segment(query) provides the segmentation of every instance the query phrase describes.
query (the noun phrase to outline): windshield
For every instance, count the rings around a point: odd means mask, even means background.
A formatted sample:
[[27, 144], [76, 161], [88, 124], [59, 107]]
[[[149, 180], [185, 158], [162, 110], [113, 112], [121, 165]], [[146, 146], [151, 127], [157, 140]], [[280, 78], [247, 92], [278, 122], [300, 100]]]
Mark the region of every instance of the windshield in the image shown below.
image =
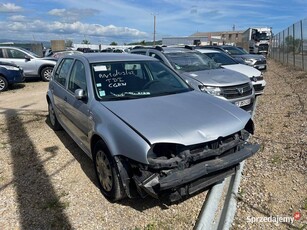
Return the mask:
[[229, 54], [234, 55], [242, 55], [247, 54], [249, 53], [245, 51], [245, 50], [237, 48], [238, 47], [223, 47]]
[[19, 50], [20, 49], [27, 53], [28, 54], [29, 54], [37, 58], [40, 58], [40, 56], [30, 51], [23, 48], [20, 48], [19, 46]]
[[211, 59], [205, 55], [201, 53], [197, 52], [174, 52], [172, 53], [165, 53], [165, 55], [168, 59], [174, 68], [177, 70], [185, 72], [191, 72], [205, 70], [220, 68], [218, 67], [220, 66]]
[[166, 95], [180, 93], [190, 91], [191, 89], [180, 77], [162, 63], [157, 61], [137, 61], [133, 62], [120, 62], [96, 63], [91, 65], [92, 73], [96, 95], [99, 100], [118, 100], [133, 99]]
[[227, 54], [218, 52], [213, 52], [215, 53], [206, 53], [204, 54], [208, 56], [208, 57], [212, 59], [217, 63], [219, 63], [223, 65], [229, 65], [238, 64], [235, 60], [228, 56]]

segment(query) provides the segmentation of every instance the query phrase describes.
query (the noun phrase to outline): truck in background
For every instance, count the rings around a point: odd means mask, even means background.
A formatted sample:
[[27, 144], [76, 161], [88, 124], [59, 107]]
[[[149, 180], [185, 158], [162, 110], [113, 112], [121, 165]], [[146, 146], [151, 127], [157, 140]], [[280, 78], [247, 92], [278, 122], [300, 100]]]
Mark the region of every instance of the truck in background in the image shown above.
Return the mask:
[[261, 54], [268, 54], [269, 52], [270, 43], [272, 38], [272, 28], [270, 27], [250, 27], [252, 28], [248, 28], [244, 33], [243, 31], [242, 40], [243, 48], [244, 48], [250, 52], [248, 53]]

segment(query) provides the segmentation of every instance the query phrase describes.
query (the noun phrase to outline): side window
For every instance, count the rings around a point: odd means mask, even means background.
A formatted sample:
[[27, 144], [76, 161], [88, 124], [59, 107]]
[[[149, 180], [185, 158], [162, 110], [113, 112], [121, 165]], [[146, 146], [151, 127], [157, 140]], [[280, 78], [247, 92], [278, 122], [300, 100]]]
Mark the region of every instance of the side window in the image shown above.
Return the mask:
[[152, 52], [149, 52], [149, 56], [153, 57], [163, 62], [163, 59], [158, 55]]
[[26, 54], [18, 50], [12, 49], [7, 49], [7, 52], [8, 58], [23, 59], [25, 59]]
[[130, 53], [137, 54], [146, 55], [146, 51], [134, 51]]
[[78, 60], [77, 59], [72, 68], [68, 84], [68, 90], [69, 90], [74, 93], [76, 89], [82, 89], [86, 91], [87, 91], [86, 82], [86, 77], [85, 68], [82, 62]]
[[67, 77], [68, 79], [68, 74], [73, 61], [73, 59], [71, 59], [65, 58], [67, 59], [63, 59], [62, 61], [55, 72], [54, 76], [54, 80], [56, 81], [65, 87], [66, 81]]
[[3, 51], [3, 49], [0, 49], [0, 58], [4, 58]]

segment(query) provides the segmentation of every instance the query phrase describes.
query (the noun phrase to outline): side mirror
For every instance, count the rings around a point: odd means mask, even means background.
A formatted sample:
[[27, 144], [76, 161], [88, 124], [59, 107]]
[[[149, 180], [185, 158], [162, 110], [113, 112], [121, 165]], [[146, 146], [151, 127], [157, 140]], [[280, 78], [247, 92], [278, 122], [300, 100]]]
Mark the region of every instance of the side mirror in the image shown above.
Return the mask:
[[27, 55], [25, 55], [25, 59], [26, 61], [30, 61], [31, 59], [31, 57]]
[[74, 95], [77, 100], [84, 100], [86, 98], [86, 94], [84, 90], [82, 89], [77, 89], [76, 88], [75, 93]]

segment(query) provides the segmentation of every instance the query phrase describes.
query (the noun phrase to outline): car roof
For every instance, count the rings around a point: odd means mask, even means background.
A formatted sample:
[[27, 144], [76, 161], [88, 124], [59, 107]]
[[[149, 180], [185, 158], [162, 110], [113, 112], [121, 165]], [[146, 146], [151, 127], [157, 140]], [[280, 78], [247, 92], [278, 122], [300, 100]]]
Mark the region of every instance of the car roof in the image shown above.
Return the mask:
[[81, 55], [71, 55], [69, 56], [70, 58], [75, 57], [83, 57], [87, 59], [89, 63], [105, 62], [120, 61], [160, 61], [155, 58], [147, 56], [135, 54], [123, 53], [85, 53]]
[[195, 49], [198, 51], [202, 53], [222, 53], [218, 50], [210, 49]]

